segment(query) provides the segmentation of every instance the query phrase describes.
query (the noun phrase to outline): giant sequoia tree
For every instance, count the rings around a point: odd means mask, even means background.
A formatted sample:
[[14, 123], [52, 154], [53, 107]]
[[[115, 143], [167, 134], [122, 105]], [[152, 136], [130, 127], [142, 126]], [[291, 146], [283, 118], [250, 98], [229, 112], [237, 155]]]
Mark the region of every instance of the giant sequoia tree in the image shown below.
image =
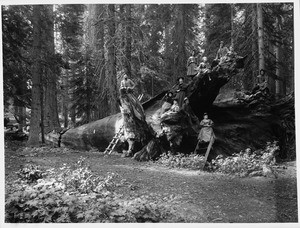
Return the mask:
[[32, 71], [32, 100], [31, 109], [30, 128], [30, 132], [28, 142], [29, 145], [35, 145], [39, 143], [39, 139], [41, 114], [41, 76], [42, 72], [41, 61], [41, 42], [42, 44], [41, 35], [41, 24], [42, 18], [41, 14], [42, 6], [37, 5], [33, 7], [33, 17], [32, 21], [33, 25], [33, 41], [32, 56], [33, 60]]

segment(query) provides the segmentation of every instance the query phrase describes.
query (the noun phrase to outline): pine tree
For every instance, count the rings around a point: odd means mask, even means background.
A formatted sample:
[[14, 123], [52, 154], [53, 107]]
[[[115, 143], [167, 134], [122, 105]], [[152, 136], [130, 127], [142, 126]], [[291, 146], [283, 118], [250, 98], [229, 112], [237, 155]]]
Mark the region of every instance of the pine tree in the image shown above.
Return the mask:
[[30, 82], [31, 74], [30, 67], [31, 61], [29, 52], [32, 36], [32, 27], [30, 26], [28, 18], [30, 18], [32, 12], [30, 6], [19, 6], [2, 6], [2, 25], [3, 57], [3, 69], [4, 101], [5, 107], [8, 107], [11, 100], [14, 107], [12, 111], [19, 124], [19, 131], [26, 123], [26, 116], [25, 107], [30, 108], [31, 102], [31, 91], [29, 86], [27, 86]]

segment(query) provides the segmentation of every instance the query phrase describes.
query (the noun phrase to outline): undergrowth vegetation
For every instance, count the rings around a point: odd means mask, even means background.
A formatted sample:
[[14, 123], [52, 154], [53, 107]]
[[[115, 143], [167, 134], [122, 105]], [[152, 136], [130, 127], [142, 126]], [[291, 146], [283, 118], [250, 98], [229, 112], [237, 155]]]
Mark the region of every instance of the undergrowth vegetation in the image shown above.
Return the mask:
[[174, 155], [169, 152], [161, 155], [160, 159], [156, 162], [161, 165], [173, 168], [183, 168], [193, 170], [198, 170], [203, 166], [204, 160], [204, 156], [200, 155], [193, 154], [189, 155], [181, 154]]
[[[208, 164], [206, 170], [210, 171], [219, 172], [227, 174], [235, 174], [243, 177], [248, 176], [260, 176], [265, 175], [266, 166], [269, 170], [276, 162], [275, 157], [275, 153], [280, 149], [276, 141], [272, 143], [267, 143], [266, 147], [261, 150], [252, 151], [248, 148], [245, 150], [231, 156], [225, 157], [221, 155], [217, 156], [216, 159], [212, 159]], [[183, 168], [193, 170], [198, 170], [202, 167], [204, 160], [204, 156], [192, 154], [193, 155], [185, 155], [183, 154], [173, 155], [169, 153], [164, 153], [156, 163], [169, 167], [174, 168]]]
[[57, 223], [98, 222], [172, 222], [185, 221], [180, 216], [176, 215], [170, 204], [163, 204], [157, 201], [152, 200], [142, 196], [137, 198], [123, 198], [122, 195], [116, 193], [117, 188], [125, 186], [126, 179], [121, 179], [119, 175], [114, 173], [108, 173], [105, 177], [96, 176], [84, 163], [84, 158], [81, 158], [74, 167], [65, 165], [59, 169], [40, 170], [40, 167], [33, 165], [27, 165], [18, 172], [19, 179], [7, 186], [6, 192], [5, 217], [5, 222], [30, 223]]

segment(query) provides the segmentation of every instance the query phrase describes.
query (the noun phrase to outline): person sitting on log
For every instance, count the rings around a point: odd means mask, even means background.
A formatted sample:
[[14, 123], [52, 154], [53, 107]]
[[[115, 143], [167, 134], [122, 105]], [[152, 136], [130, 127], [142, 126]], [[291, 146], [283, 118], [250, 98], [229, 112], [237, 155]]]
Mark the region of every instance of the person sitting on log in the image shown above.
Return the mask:
[[183, 104], [183, 101], [186, 96], [187, 86], [188, 85], [184, 84], [184, 79], [183, 77], [179, 77], [178, 80], [178, 84], [176, 84], [174, 89], [176, 93], [176, 96], [175, 97], [178, 102], [179, 108], [181, 108]]
[[198, 141], [201, 143], [206, 143], [211, 141], [209, 140], [215, 140], [215, 135], [212, 127], [214, 124], [212, 120], [208, 118], [208, 114], [204, 112], [203, 119], [200, 123], [201, 130], [200, 131], [198, 135]]
[[237, 55], [238, 54], [234, 51], [234, 47], [232, 44], [229, 48], [229, 50], [226, 55], [227, 60], [228, 59], [232, 59], [236, 57]]
[[187, 66], [187, 77], [190, 77], [191, 79], [195, 76], [196, 76], [198, 72], [197, 69], [197, 63], [196, 58], [195, 56], [196, 52], [194, 49], [192, 52], [192, 55], [188, 58], [186, 68]]
[[124, 91], [122, 92], [126, 92], [128, 93], [133, 92], [134, 86], [135, 88], [135, 84], [131, 79], [130, 80], [126, 74], [124, 74], [123, 79], [121, 82], [120, 86], [120, 90]]
[[224, 43], [222, 40], [220, 43], [220, 46], [217, 52], [217, 53], [216, 57], [214, 61], [218, 61], [220, 65], [223, 61], [224, 61], [229, 50], [228, 49], [225, 45], [224, 47]]
[[261, 94], [265, 96], [269, 95], [270, 92], [268, 87], [267, 86], [267, 81], [265, 75], [265, 70], [263, 69], [261, 69], [258, 76], [257, 77], [257, 82], [256, 86], [252, 89], [252, 92], [251, 92], [253, 96], [258, 96], [256, 95]]
[[165, 118], [164, 117], [169, 115], [172, 114], [179, 112], [180, 108], [178, 104], [178, 102], [176, 98], [173, 100], [173, 104], [169, 110], [161, 115], [161, 118]]
[[161, 115], [167, 111], [170, 110], [171, 107], [173, 103], [173, 94], [170, 90], [169, 93], [168, 91], [162, 100], [163, 102], [160, 112]]

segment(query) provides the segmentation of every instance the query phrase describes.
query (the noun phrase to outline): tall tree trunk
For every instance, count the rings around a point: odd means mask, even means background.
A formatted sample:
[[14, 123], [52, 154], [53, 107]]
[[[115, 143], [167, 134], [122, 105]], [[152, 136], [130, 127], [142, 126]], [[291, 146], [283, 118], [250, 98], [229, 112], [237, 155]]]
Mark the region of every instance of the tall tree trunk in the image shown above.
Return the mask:
[[68, 106], [69, 102], [68, 89], [68, 78], [69, 74], [68, 70], [65, 70], [63, 75], [62, 76], [62, 93], [61, 91], [62, 97], [62, 114], [64, 122], [64, 128], [67, 128], [68, 126], [68, 111], [69, 107]]
[[230, 7], [231, 13], [231, 44], [233, 47], [234, 43], [234, 4], [229, 5], [232, 7]]
[[115, 45], [115, 5], [113, 4], [109, 4], [108, 7], [108, 27], [107, 48], [108, 51], [107, 56], [107, 87], [109, 92], [108, 93], [108, 98], [110, 105], [110, 114], [114, 114], [118, 112], [117, 99], [118, 95], [117, 88], [117, 81], [116, 66]]
[[[275, 82], [276, 86], [276, 92], [275, 94], [277, 98], [281, 96], [281, 95], [285, 95], [285, 89], [283, 88], [285, 84], [284, 81], [283, 75], [282, 58], [282, 52], [281, 41], [278, 40], [279, 38], [279, 34], [278, 34], [277, 41], [275, 45], [275, 49], [276, 65], [276, 75], [278, 78], [277, 77]], [[275, 27], [278, 30], [276, 31], [280, 31], [281, 27], [281, 17], [279, 16], [276, 18]]]
[[95, 20], [96, 18], [96, 29], [95, 27], [96, 35], [96, 39], [97, 59], [96, 70], [96, 74], [99, 75], [99, 84], [100, 86], [99, 91], [100, 89], [99, 94], [101, 94], [101, 98], [99, 104], [99, 118], [102, 118], [110, 114], [108, 112], [109, 109], [107, 99], [107, 95], [105, 85], [106, 72], [105, 69], [105, 51], [104, 46], [105, 46], [104, 42], [105, 40], [104, 25], [103, 21], [104, 17], [105, 7], [103, 4], [97, 4], [96, 7]]
[[[259, 65], [259, 70], [264, 69], [265, 71], [265, 66], [264, 49], [264, 34], [263, 19], [262, 4], [258, 3], [257, 4], [257, 21], [258, 29], [257, 27], [258, 33], [258, 47]], [[268, 77], [267, 79], [268, 83], [269, 83]]]
[[54, 23], [53, 4], [45, 6], [45, 26], [45, 37], [43, 37], [46, 42], [45, 50], [47, 50], [47, 54], [46, 58], [49, 65], [45, 69], [46, 76], [45, 93], [45, 122], [44, 120], [45, 126], [45, 133], [55, 130], [59, 132], [60, 126], [58, 115], [57, 98], [57, 89], [56, 85], [57, 81], [57, 76], [59, 69], [55, 62], [55, 58], [54, 35]]
[[181, 4], [183, 5], [177, 5], [177, 19], [175, 27], [176, 33], [175, 41], [176, 40], [177, 40], [176, 45], [177, 43], [177, 52], [175, 56], [174, 62], [175, 70], [174, 74], [176, 78], [180, 76], [185, 76], [186, 74], [186, 53], [185, 49], [186, 45], [186, 39], [185, 37], [186, 33], [185, 29], [186, 27], [185, 18], [186, 14], [185, 9], [185, 5]]
[[32, 20], [33, 28], [33, 38], [32, 57], [33, 61], [32, 70], [32, 101], [31, 108], [30, 129], [29, 138], [27, 143], [30, 145], [35, 145], [39, 144], [40, 123], [41, 111], [40, 97], [41, 73], [42, 73], [41, 68], [41, 58], [40, 60], [41, 54], [41, 16], [40, 14], [42, 6], [38, 5], [33, 5], [33, 16]]
[[256, 32], [256, 28], [257, 22], [256, 24], [257, 14], [256, 5], [254, 4], [253, 3], [251, 7], [252, 11], [252, 19], [251, 23], [252, 31], [252, 44], [251, 48], [253, 60], [252, 67], [252, 76], [253, 82], [252, 87], [253, 87], [257, 80], [256, 79], [257, 74], [258, 76], [257, 56], [256, 52], [257, 48], [257, 42], [256, 44], [257, 39]]
[[131, 52], [132, 46], [131, 48], [132, 36], [132, 21], [131, 12], [132, 6], [131, 4], [127, 4], [126, 7], [126, 22], [127, 20], [126, 29], [125, 35], [126, 34], [125, 50], [125, 54], [126, 62], [125, 60], [126, 66], [125, 64], [126, 69], [126, 73], [130, 78], [131, 76]]

